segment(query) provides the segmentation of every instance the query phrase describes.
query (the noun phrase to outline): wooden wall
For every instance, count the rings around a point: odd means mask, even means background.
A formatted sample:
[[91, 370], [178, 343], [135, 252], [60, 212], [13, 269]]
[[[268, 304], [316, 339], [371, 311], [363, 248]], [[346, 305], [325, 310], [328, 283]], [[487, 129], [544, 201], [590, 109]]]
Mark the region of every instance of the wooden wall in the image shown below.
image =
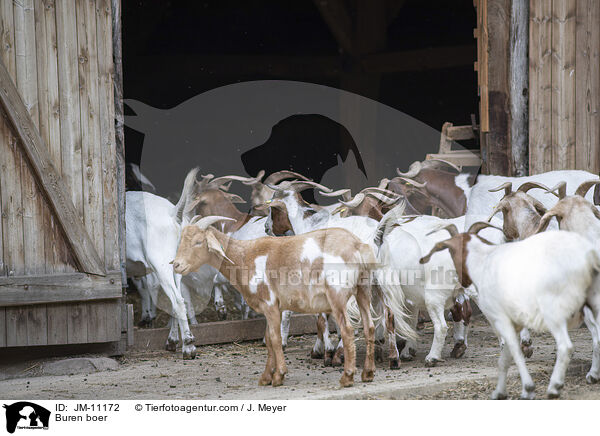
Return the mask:
[[[4, 104], [0, 111], [0, 205], [2, 218], [0, 228], [0, 346], [36, 345], [112, 341], [120, 330], [113, 321], [120, 309], [116, 296], [121, 285], [120, 275], [116, 279], [111, 273], [120, 269], [118, 230], [118, 211], [114, 116], [111, 0], [22, 0], [0, 2], [0, 58], [33, 122], [32, 130], [24, 129], [23, 124], [14, 122], [15, 113]], [[87, 257], [98, 259], [96, 271], [90, 271], [80, 259]], [[19, 290], [32, 294], [31, 300], [16, 299], [21, 306], [15, 305], [14, 293]], [[91, 302], [77, 296], [94, 295], [98, 288], [98, 295], [110, 299]], [[56, 193], [64, 193], [65, 211], [56, 200]], [[21, 140], [23, 131], [31, 133], [32, 142]], [[39, 145], [44, 148], [39, 156], [32, 152]], [[70, 221], [65, 219], [70, 210], [75, 210]], [[70, 289], [79, 290], [79, 294], [68, 293]], [[111, 277], [109, 284], [100, 276]], [[86, 276], [85, 272], [94, 272], [96, 276]], [[80, 281], [89, 277], [90, 283]], [[81, 228], [78, 234], [73, 227]]]
[[530, 27], [530, 170], [531, 174], [556, 169], [584, 169], [597, 174], [600, 169], [600, 3], [596, 0], [531, 0]]
[[[529, 120], [529, 174], [559, 169], [581, 169], [596, 173], [600, 172], [600, 2], [596, 0], [529, 0], [529, 79], [528, 98]], [[485, 160], [485, 171], [492, 174], [514, 175], [516, 165], [511, 161], [513, 136], [519, 132], [511, 132], [510, 104], [511, 98], [509, 71], [511, 51], [510, 36], [511, 0], [476, 0], [478, 22], [475, 34], [478, 39], [478, 60], [477, 64], [480, 96], [481, 133], [482, 155]]]

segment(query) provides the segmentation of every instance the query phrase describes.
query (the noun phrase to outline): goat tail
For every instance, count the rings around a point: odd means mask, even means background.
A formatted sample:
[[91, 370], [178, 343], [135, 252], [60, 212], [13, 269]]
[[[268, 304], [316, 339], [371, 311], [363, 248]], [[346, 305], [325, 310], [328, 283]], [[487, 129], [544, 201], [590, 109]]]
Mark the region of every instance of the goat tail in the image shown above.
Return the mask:
[[191, 201], [191, 199], [197, 179], [197, 175], [199, 171], [199, 167], [196, 167], [191, 169], [188, 173], [185, 178], [183, 187], [181, 195], [175, 207], [174, 212], [174, 218], [180, 223], [182, 222], [185, 208], [186, 204]]
[[389, 283], [389, 278], [385, 278], [385, 271], [381, 268], [378, 272], [377, 277], [378, 285], [382, 292], [383, 296], [383, 301], [386, 306], [394, 316], [395, 328], [395, 332], [398, 337], [408, 340], [416, 340], [418, 336], [417, 332], [414, 329], [407, 321], [409, 319], [409, 315], [405, 300], [404, 292], [400, 284]]

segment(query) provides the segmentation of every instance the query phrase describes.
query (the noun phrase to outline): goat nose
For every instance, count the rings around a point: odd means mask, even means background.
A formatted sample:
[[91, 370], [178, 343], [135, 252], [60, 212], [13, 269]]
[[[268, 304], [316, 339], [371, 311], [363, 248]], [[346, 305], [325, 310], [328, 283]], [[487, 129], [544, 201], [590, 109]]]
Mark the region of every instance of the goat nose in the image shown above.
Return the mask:
[[175, 269], [179, 268], [180, 264], [179, 262], [175, 261], [173, 261], [172, 264], [173, 264], [173, 268]]

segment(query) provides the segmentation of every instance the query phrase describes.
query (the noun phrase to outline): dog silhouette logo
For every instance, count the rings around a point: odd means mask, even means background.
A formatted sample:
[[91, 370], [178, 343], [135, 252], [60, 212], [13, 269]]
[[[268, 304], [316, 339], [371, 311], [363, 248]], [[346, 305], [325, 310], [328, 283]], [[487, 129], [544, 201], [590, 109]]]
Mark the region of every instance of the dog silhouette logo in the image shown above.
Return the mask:
[[17, 402], [10, 405], [4, 404], [6, 419], [6, 428], [9, 433], [14, 433], [17, 428], [22, 429], [48, 429], [50, 416], [51, 412], [43, 407], [31, 402], [26, 402]]

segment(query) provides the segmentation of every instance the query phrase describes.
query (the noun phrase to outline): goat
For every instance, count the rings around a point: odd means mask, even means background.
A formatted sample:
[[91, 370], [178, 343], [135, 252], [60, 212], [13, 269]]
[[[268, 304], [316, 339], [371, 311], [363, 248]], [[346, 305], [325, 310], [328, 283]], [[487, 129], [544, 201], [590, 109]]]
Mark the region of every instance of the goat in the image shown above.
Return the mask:
[[[598, 276], [600, 269], [600, 258], [595, 248], [586, 240], [576, 233], [563, 231], [551, 231], [534, 235], [524, 240], [500, 245], [495, 245], [477, 234], [482, 228], [495, 227], [488, 223], [476, 222], [464, 233], [459, 233], [455, 225], [445, 226], [451, 237], [436, 244], [428, 254], [421, 259], [421, 263], [428, 263], [435, 253], [448, 249], [462, 285], [466, 287], [474, 284], [477, 290], [479, 306], [502, 342], [500, 355], [498, 384], [492, 395], [493, 400], [507, 398], [506, 380], [511, 357], [517, 365], [522, 383], [521, 399], [531, 399], [535, 397], [535, 385], [527, 369], [516, 332], [524, 327], [540, 331], [550, 331], [557, 343], [557, 358], [547, 391], [548, 398], [557, 398], [564, 384], [565, 374], [573, 349], [567, 329], [581, 323], [581, 312], [585, 309], [595, 321], [593, 337], [600, 334], [596, 326], [600, 320], [600, 292]], [[598, 353], [595, 343], [592, 368], [597, 368]]]
[[[268, 230], [276, 234], [291, 230], [297, 235], [320, 229], [339, 227], [350, 231], [362, 241], [368, 244], [375, 250], [374, 237], [378, 222], [364, 216], [352, 216], [344, 218], [330, 214], [326, 209], [316, 210], [302, 199], [299, 193], [304, 189], [313, 188], [328, 192], [328, 188], [310, 181], [293, 181], [291, 182], [283, 182], [278, 186], [274, 187], [275, 193], [272, 200], [263, 206], [269, 209], [269, 215], [267, 223]], [[394, 321], [395, 316], [386, 304], [387, 297], [381, 294], [380, 286], [374, 286], [374, 302], [375, 310], [385, 315], [380, 320], [376, 333], [379, 338], [385, 337], [382, 331], [386, 327], [389, 343], [389, 354], [390, 368], [395, 369], [399, 367], [399, 355], [395, 338], [396, 334], [402, 337], [410, 337], [414, 331], [403, 318]], [[341, 364], [341, 358], [343, 350], [343, 340], [339, 342], [332, 361], [333, 365]], [[318, 340], [313, 349], [318, 356], [323, 343]], [[327, 347], [330, 343], [326, 341], [324, 345], [326, 356], [328, 351]], [[324, 335], [328, 334], [325, 328]]]
[[[489, 192], [496, 192], [504, 190], [504, 196], [496, 206], [486, 221], [490, 221], [497, 214], [501, 212], [503, 216], [503, 232], [507, 241], [522, 240], [536, 233], [536, 230], [546, 209], [540, 201], [528, 194], [529, 189], [538, 188], [548, 190], [546, 186], [536, 182], [528, 182], [524, 183], [515, 191], [512, 190], [512, 182], [506, 182], [495, 188], [489, 190]], [[521, 347], [524, 355], [529, 359], [533, 353], [532, 341], [528, 328], [524, 328], [520, 331]]]
[[[417, 323], [419, 309], [426, 309], [434, 326], [434, 335], [430, 350], [425, 359], [426, 366], [433, 366], [442, 361], [442, 352], [448, 328], [444, 315], [446, 309], [452, 309], [454, 325], [454, 338], [455, 344], [450, 356], [457, 358], [463, 357], [468, 345], [468, 326], [470, 319], [470, 305], [455, 275], [451, 257], [446, 253], [439, 253], [424, 267], [418, 262], [424, 252], [428, 252], [440, 239], [439, 235], [431, 232], [440, 227], [451, 224], [463, 227], [464, 217], [446, 219], [430, 216], [421, 216], [406, 218], [399, 216], [397, 210], [393, 209], [384, 216], [377, 230], [376, 242], [379, 246], [378, 258], [382, 265], [380, 271], [402, 274], [400, 282], [397, 277], [381, 279], [379, 284], [386, 289], [386, 294], [392, 295], [389, 302], [397, 317], [399, 311], [396, 296], [406, 300], [409, 313], [410, 326], [414, 328]], [[412, 360], [416, 350], [416, 344], [413, 340], [407, 342], [400, 352], [401, 360]]]
[[558, 195], [559, 201], [541, 217], [536, 233], [545, 230], [548, 226], [552, 218], [556, 217], [560, 229], [568, 230], [578, 233], [594, 243], [600, 242], [600, 211], [589, 201], [584, 198], [592, 186], [600, 184], [600, 180], [590, 180], [580, 184], [573, 195], [566, 196], [566, 182], [561, 182], [551, 189], [547, 189], [548, 193], [558, 190]]
[[238, 290], [254, 310], [264, 314], [267, 320], [266, 342], [268, 353], [266, 368], [259, 381], [259, 385], [281, 386], [287, 370], [283, 354], [280, 331], [281, 310], [312, 313], [332, 312], [346, 342], [344, 371], [339, 384], [344, 387], [353, 385], [355, 366], [355, 351], [353, 331], [346, 314], [346, 306], [350, 297], [355, 297], [361, 313], [367, 347], [367, 352], [361, 378], [363, 382], [373, 381], [375, 368], [374, 359], [374, 326], [370, 311], [371, 289], [371, 274], [377, 263], [372, 249], [345, 229], [327, 229], [291, 237], [265, 237], [249, 241], [236, 240], [209, 226], [216, 222], [231, 218], [211, 216], [192, 220], [189, 226], [184, 228], [180, 244], [172, 266], [176, 272], [185, 275], [208, 263], [220, 271]]
[[191, 193], [198, 169], [193, 169], [187, 175], [179, 202], [175, 205], [163, 198], [147, 192], [132, 191], [126, 192], [126, 224], [127, 228], [126, 237], [127, 256], [126, 261], [127, 276], [134, 278], [146, 277], [148, 281], [154, 283], [162, 289], [169, 299], [172, 307], [172, 319], [171, 328], [166, 345], [167, 350], [174, 351], [179, 341], [178, 325], [183, 343], [182, 350], [184, 359], [193, 359], [196, 353], [196, 349], [193, 343], [194, 339], [189, 327], [186, 308], [181, 290], [181, 276], [175, 275], [169, 264], [169, 259], [175, 254], [180, 234], [181, 225], [177, 217], [181, 215], [184, 208], [185, 200]]

